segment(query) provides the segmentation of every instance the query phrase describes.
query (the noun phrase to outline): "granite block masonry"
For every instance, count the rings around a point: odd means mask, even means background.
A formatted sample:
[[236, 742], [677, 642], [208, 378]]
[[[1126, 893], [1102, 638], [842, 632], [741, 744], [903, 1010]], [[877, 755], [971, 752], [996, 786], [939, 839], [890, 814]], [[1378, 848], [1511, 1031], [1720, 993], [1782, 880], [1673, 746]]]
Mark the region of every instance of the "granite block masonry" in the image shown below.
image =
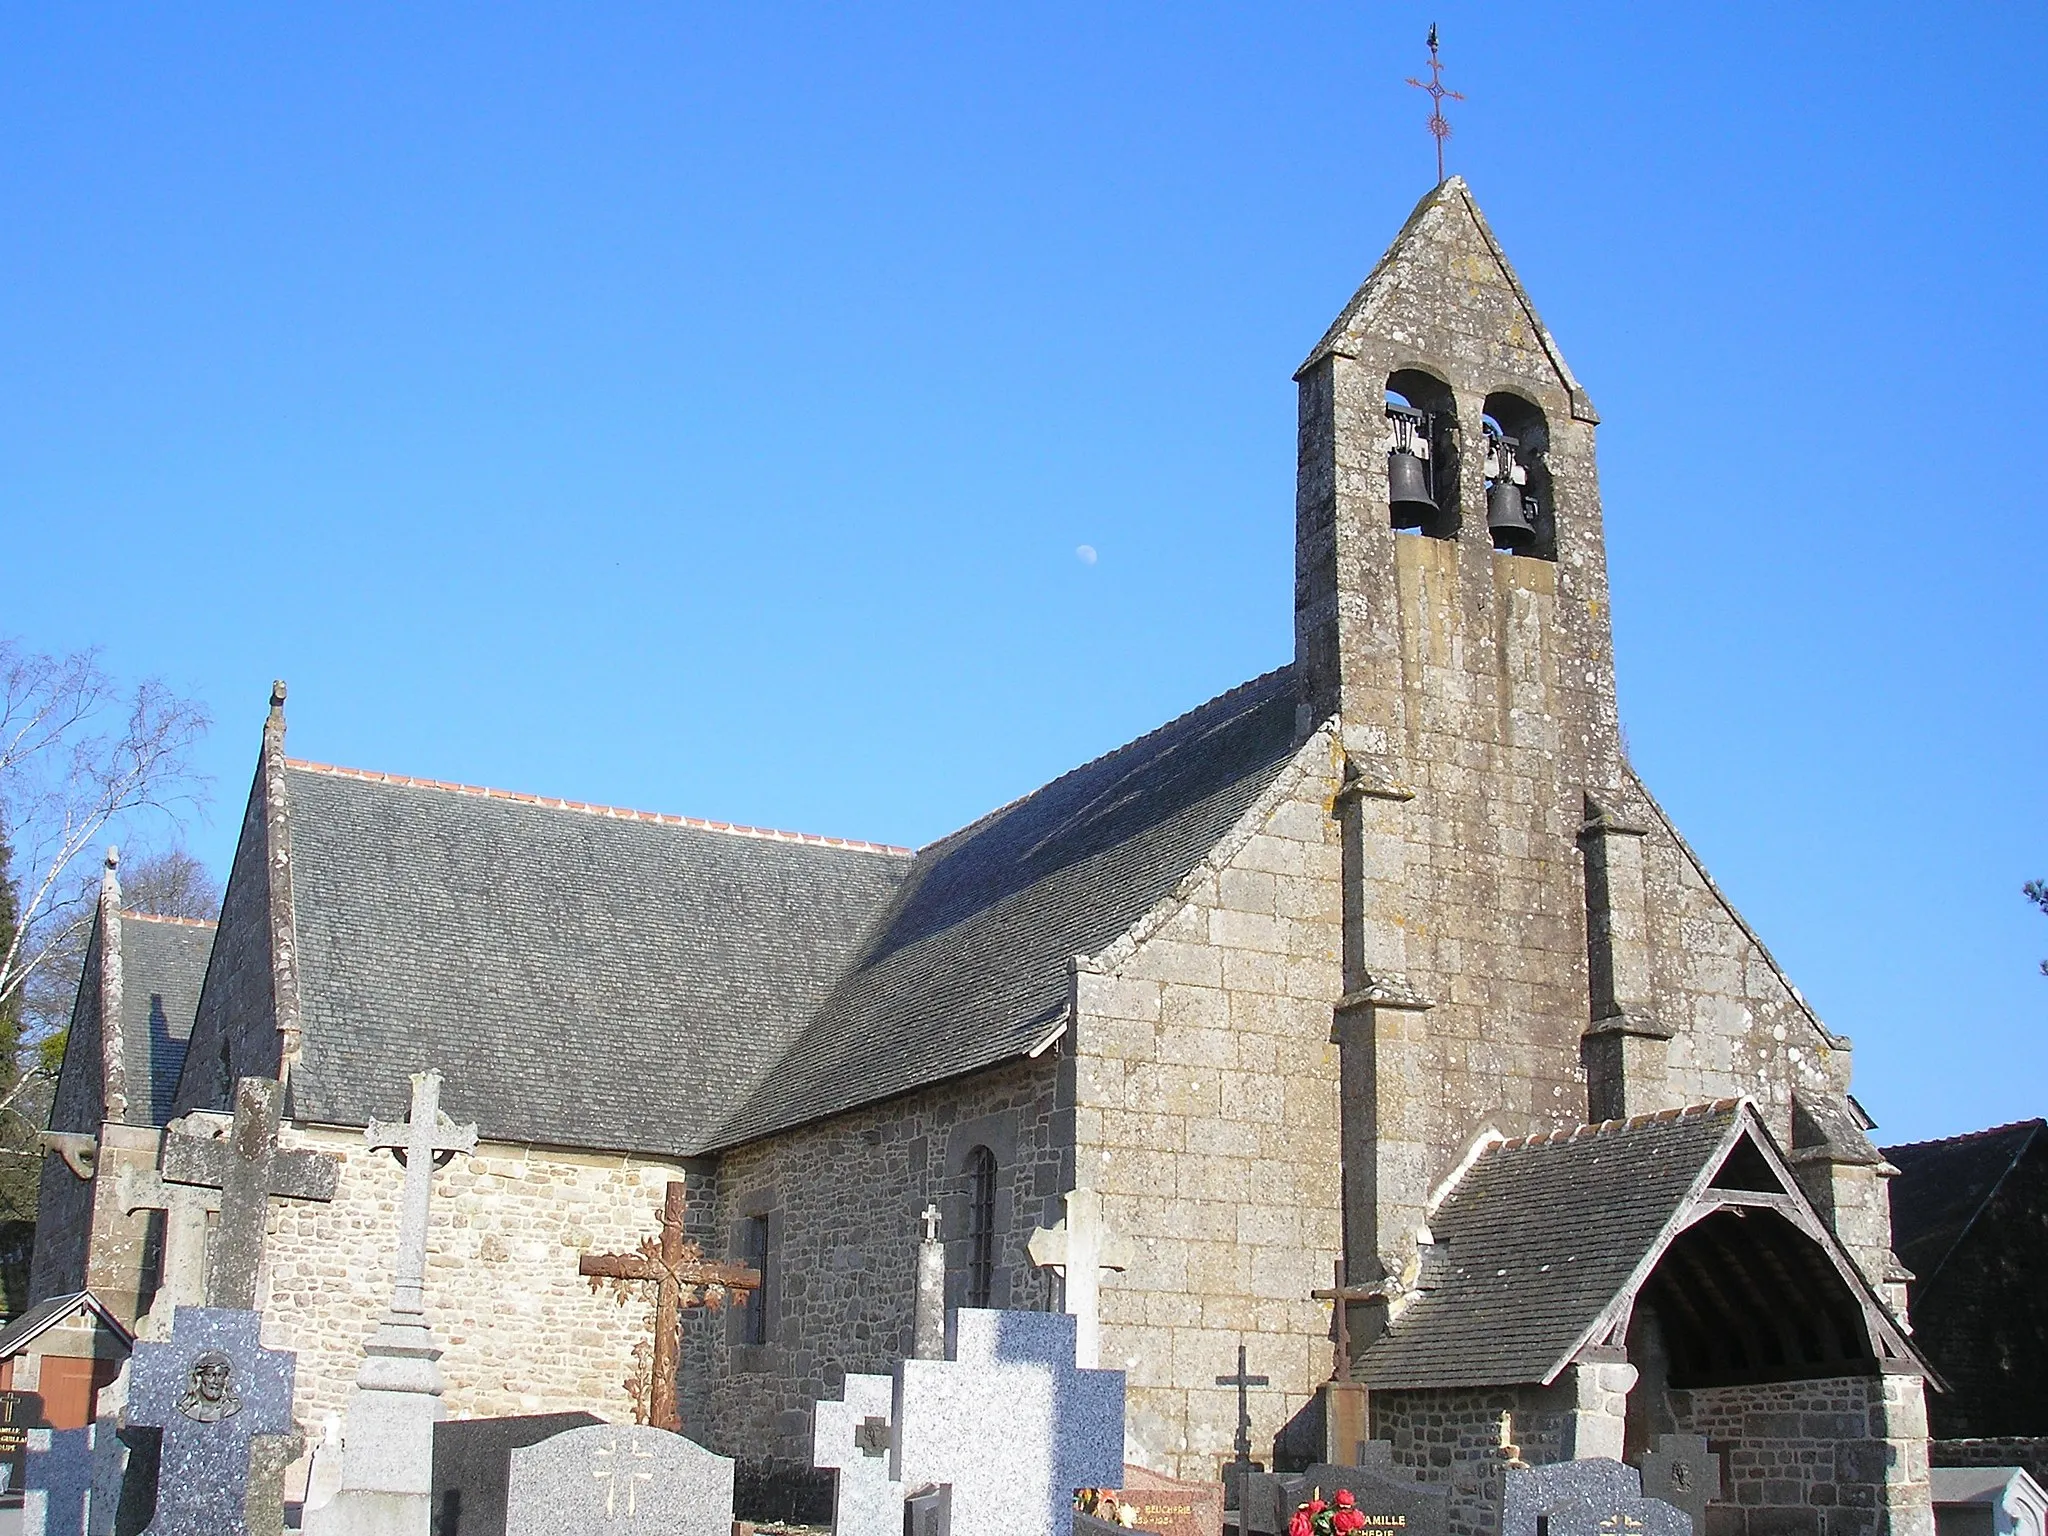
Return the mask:
[[512, 1451], [506, 1536], [732, 1536], [733, 1463], [672, 1432], [651, 1427], [598, 1425], [569, 1431]]
[[263, 1349], [259, 1341], [260, 1315], [249, 1310], [183, 1307], [176, 1313], [169, 1342], [138, 1344], [132, 1361], [128, 1423], [162, 1430], [155, 1517], [144, 1536], [276, 1536], [251, 1524], [247, 1512], [257, 1440], [292, 1435], [293, 1354]]
[[954, 1314], [952, 1359], [902, 1361], [895, 1376], [895, 1479], [914, 1492], [935, 1484], [949, 1486], [952, 1536], [1071, 1536], [1075, 1493], [1079, 1488], [1113, 1486], [1123, 1475], [1124, 1373], [1075, 1368], [1076, 1320], [1069, 1314], [961, 1309]]

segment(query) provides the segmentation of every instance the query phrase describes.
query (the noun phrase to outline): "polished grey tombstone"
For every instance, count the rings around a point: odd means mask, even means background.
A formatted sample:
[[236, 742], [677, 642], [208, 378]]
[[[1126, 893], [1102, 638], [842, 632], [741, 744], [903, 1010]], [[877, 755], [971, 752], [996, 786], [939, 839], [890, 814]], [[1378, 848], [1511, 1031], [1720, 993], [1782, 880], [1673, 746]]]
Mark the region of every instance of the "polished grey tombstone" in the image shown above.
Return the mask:
[[604, 1423], [599, 1418], [582, 1410], [555, 1413], [466, 1420], [439, 1420], [433, 1427], [433, 1536], [505, 1536], [512, 1455], [517, 1448], [533, 1445], [569, 1430]]
[[647, 1426], [598, 1425], [569, 1431], [511, 1451], [506, 1536], [732, 1536], [733, 1464], [676, 1433]]
[[[295, 1358], [290, 1352], [265, 1350], [259, 1342], [260, 1314], [238, 1309], [179, 1307], [167, 1342], [139, 1342], [131, 1359], [128, 1424], [161, 1430], [155, 1514], [145, 1536], [271, 1536], [281, 1523], [281, 1509], [272, 1512], [271, 1488], [290, 1459], [296, 1437], [292, 1416]], [[252, 1481], [257, 1493], [253, 1511], [250, 1499]]]
[[1611, 1459], [1587, 1458], [1532, 1468], [1511, 1468], [1505, 1476], [1500, 1536], [1692, 1536], [1693, 1522], [1685, 1512], [1668, 1503], [1642, 1496], [1642, 1481], [1636, 1469]]
[[1125, 1384], [1123, 1372], [1076, 1368], [1076, 1320], [1071, 1314], [962, 1309], [952, 1317], [952, 1359], [903, 1361], [896, 1369], [894, 1479], [908, 1488], [950, 1487], [949, 1524], [954, 1536], [1072, 1536], [1074, 1492], [1082, 1487], [1116, 1487], [1123, 1478]]
[[1252, 1536], [1272, 1536], [1286, 1531], [1294, 1510], [1314, 1496], [1330, 1501], [1338, 1489], [1349, 1490], [1366, 1522], [1367, 1536], [1398, 1532], [1403, 1536], [1446, 1536], [1449, 1526], [1449, 1486], [1424, 1482], [1415, 1474], [1392, 1465], [1390, 1442], [1368, 1441], [1360, 1465], [1317, 1464], [1299, 1473], [1276, 1474], [1254, 1473], [1247, 1478], [1247, 1501], [1241, 1512], [1243, 1529]]
[[894, 1383], [890, 1376], [848, 1374], [840, 1401], [818, 1401], [813, 1414], [813, 1466], [836, 1471], [833, 1528], [836, 1536], [902, 1536], [904, 1521], [904, 1485], [892, 1476], [894, 1437], [892, 1424]]
[[86, 1536], [92, 1490], [94, 1427], [63, 1430], [39, 1428], [28, 1430], [22, 1536]]

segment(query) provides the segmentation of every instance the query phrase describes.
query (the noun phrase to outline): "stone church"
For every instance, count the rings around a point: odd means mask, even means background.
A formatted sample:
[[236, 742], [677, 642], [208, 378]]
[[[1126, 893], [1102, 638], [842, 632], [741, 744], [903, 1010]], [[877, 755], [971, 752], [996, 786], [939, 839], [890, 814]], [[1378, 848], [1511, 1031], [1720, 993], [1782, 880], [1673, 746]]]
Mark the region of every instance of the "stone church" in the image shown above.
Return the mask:
[[939, 1205], [955, 1303], [1033, 1308], [1064, 1304], [1025, 1246], [1074, 1188], [1092, 1191], [1130, 1258], [1101, 1284], [1102, 1363], [1129, 1372], [1128, 1460], [1208, 1479], [1233, 1453], [1237, 1345], [1248, 1346], [1255, 1454], [1285, 1465], [1370, 1436], [1453, 1494], [1459, 1529], [1479, 1531], [1503, 1460], [1641, 1455], [1656, 1434], [1706, 1434], [1726, 1473], [1714, 1536], [1931, 1530], [1923, 1391], [1937, 1387], [1910, 1342], [1880, 1155], [1850, 1094], [1851, 1044], [1816, 1017], [1627, 764], [1617, 723], [1593, 406], [1457, 178], [1432, 190], [1300, 368], [1294, 658], [920, 851], [586, 805], [293, 760], [276, 691], [216, 934], [184, 1031], [144, 1094], [113, 1032], [73, 1030], [56, 1131], [100, 1143], [92, 1174], [52, 1153], [40, 1295], [94, 1287], [134, 1314], [163, 1280], [144, 1212], [123, 1211], [109, 1178], [171, 1116], [218, 1116], [242, 1075], [285, 1080], [289, 1141], [345, 1160], [335, 1202], [277, 1207], [261, 1291], [269, 1342], [299, 1351], [300, 1415], [313, 1429], [341, 1403], [388, 1291], [398, 1165], [364, 1146], [365, 1123], [404, 1116], [408, 1073], [439, 1067], [445, 1108], [483, 1139], [438, 1177], [426, 1292], [456, 1415], [582, 1408], [624, 1419], [645, 1387], [647, 1317], [578, 1278], [579, 1255], [628, 1249], [653, 1230], [665, 1183], [681, 1179], [704, 1250], [756, 1264], [766, 1283], [746, 1304], [687, 1322], [685, 1429], [741, 1461], [759, 1496], [805, 1486], [811, 1404], [908, 1352], [919, 1212]]

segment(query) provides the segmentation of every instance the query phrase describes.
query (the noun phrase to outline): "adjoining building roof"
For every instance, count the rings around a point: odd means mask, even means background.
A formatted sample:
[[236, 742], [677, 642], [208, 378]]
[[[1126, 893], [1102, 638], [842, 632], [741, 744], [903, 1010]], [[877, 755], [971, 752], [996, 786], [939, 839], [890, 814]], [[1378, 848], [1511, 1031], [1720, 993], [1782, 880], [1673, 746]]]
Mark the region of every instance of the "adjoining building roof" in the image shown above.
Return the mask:
[[133, 1332], [88, 1289], [47, 1298], [35, 1304], [0, 1332], [0, 1359], [11, 1358], [22, 1353], [40, 1335], [82, 1311], [89, 1311], [125, 1344], [133, 1344]]
[[446, 1074], [445, 1109], [492, 1139], [685, 1155], [700, 1151], [817, 1008], [911, 864], [907, 850], [740, 829], [291, 763], [287, 769], [304, 1053], [291, 1072], [292, 1114], [300, 1120], [348, 1125], [405, 1115], [408, 1075], [433, 1065]]
[[1981, 1212], [1988, 1207], [1999, 1188], [2034, 1143], [2048, 1131], [2048, 1121], [2035, 1119], [1950, 1138], [1886, 1148], [1883, 1156], [1901, 1171], [1889, 1184], [1895, 1253], [1916, 1278], [1916, 1298], [1924, 1293]]
[[161, 1127], [168, 1122], [216, 931], [214, 923], [125, 911], [120, 914], [122, 986], [121, 1026], [130, 1121]]
[[1418, 1296], [1360, 1357], [1356, 1372], [1373, 1388], [1550, 1383], [1587, 1345], [1622, 1343], [1637, 1295], [1651, 1280], [1659, 1261], [1689, 1227], [1705, 1228], [1719, 1210], [1759, 1208], [1785, 1218], [1819, 1248], [1820, 1270], [1834, 1269], [1836, 1290], [1853, 1298], [1848, 1326], [1874, 1358], [1920, 1362], [1797, 1187], [1761, 1120], [1747, 1101], [1727, 1101], [1499, 1143], [1479, 1154], [1429, 1218], [1435, 1245], [1426, 1258]]
[[1293, 670], [1285, 666], [1216, 698], [1138, 740], [1084, 766], [924, 850], [841, 983], [719, 1136], [727, 1146], [1019, 1056], [1043, 1040], [1068, 1003], [1070, 960], [1102, 949], [1177, 887], [1278, 777], [1298, 745]]

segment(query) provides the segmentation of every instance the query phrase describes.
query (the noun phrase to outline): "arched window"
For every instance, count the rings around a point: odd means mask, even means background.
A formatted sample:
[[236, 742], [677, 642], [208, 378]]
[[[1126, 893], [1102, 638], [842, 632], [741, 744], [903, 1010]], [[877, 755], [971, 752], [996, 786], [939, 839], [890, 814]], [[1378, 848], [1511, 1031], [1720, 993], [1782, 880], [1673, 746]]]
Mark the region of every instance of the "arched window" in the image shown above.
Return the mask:
[[1509, 553], [1551, 560], [1557, 559], [1554, 488], [1548, 464], [1549, 435], [1544, 415], [1538, 407], [1517, 395], [1501, 392], [1489, 395], [1484, 402], [1488, 529], [1495, 547]]
[[968, 1253], [966, 1304], [976, 1309], [991, 1306], [994, 1285], [996, 1162], [993, 1152], [986, 1145], [977, 1145], [968, 1155], [966, 1166], [968, 1196], [966, 1230]]
[[1389, 513], [1392, 527], [1438, 538], [1455, 538], [1459, 525], [1458, 441], [1454, 399], [1447, 384], [1417, 369], [1402, 369], [1389, 377], [1385, 390], [1388, 460]]

